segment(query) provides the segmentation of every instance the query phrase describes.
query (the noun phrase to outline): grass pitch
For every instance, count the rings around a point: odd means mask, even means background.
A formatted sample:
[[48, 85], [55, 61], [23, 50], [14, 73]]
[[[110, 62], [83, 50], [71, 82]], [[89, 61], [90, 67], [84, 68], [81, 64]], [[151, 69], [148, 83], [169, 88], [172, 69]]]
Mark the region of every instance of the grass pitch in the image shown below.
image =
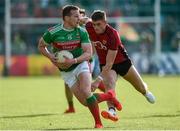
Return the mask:
[[[64, 88], [62, 79], [58, 77], [20, 77], [18, 78], [0, 78], [0, 129], [3, 130], [9, 129], [11, 130], [18, 129], [16, 130], [24, 129], [22, 130], [30, 129], [30, 130], [34, 129], [41, 130], [46, 129], [69, 130], [80, 130], [93, 129], [93, 120], [88, 110], [84, 107], [74, 98], [76, 110], [75, 114], [64, 115], [63, 113], [67, 106], [64, 92]], [[119, 79], [116, 88], [117, 95], [119, 99], [123, 105], [123, 110], [118, 113], [120, 120], [116, 123], [106, 120], [102, 119], [104, 125], [104, 129], [113, 130], [133, 129], [137, 130], [156, 129], [160, 130], [169, 129], [180, 129], [180, 77], [178, 76], [156, 77], [158, 76], [143, 76], [143, 78], [148, 84], [150, 89], [155, 95], [157, 100], [155, 104], [149, 104], [144, 97], [137, 92], [129, 83], [122, 79]], [[106, 109], [106, 104], [101, 102], [100, 109]]]

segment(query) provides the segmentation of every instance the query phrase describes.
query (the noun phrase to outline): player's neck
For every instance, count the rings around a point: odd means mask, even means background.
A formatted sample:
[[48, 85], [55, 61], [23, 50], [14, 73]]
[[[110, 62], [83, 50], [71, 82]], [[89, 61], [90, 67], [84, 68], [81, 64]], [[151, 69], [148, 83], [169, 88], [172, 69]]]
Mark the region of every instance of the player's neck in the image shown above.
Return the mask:
[[63, 28], [70, 31], [74, 29], [74, 27], [65, 22], [64, 24], [63, 22]]

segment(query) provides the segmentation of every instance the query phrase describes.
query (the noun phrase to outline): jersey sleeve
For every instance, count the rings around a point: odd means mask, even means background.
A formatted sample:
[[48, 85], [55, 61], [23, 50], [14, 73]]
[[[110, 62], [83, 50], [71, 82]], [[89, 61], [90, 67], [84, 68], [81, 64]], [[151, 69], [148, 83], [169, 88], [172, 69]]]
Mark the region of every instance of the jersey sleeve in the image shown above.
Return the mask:
[[109, 33], [108, 47], [108, 49], [113, 50], [118, 50], [119, 46], [120, 48], [121, 42], [118, 32], [112, 32], [114, 33]]
[[80, 30], [81, 44], [83, 45], [87, 44], [91, 44], [88, 33], [87, 32], [85, 29], [81, 28]]
[[46, 45], [50, 45], [48, 44], [52, 43], [52, 37], [48, 29], [43, 35], [42, 37]]

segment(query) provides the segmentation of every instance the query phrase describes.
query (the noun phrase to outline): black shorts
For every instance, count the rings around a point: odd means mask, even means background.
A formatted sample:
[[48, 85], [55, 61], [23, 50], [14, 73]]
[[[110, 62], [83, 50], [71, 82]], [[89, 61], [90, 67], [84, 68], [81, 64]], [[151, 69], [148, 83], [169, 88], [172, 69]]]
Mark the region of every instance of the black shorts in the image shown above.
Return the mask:
[[[117, 64], [113, 64], [112, 69], [113, 70], [118, 74], [122, 76], [126, 75], [132, 65], [132, 63], [130, 59], [128, 59], [122, 62]], [[101, 64], [100, 67], [102, 72], [102, 67], [106, 65], [105, 64]]]

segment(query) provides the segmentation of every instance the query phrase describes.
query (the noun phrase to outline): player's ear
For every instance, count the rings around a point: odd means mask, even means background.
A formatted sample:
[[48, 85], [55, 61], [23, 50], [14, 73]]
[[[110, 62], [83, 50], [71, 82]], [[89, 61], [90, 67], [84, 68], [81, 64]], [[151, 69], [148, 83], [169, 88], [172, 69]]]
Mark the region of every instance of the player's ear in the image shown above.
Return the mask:
[[65, 21], [69, 21], [70, 17], [69, 16], [65, 16], [64, 19]]

